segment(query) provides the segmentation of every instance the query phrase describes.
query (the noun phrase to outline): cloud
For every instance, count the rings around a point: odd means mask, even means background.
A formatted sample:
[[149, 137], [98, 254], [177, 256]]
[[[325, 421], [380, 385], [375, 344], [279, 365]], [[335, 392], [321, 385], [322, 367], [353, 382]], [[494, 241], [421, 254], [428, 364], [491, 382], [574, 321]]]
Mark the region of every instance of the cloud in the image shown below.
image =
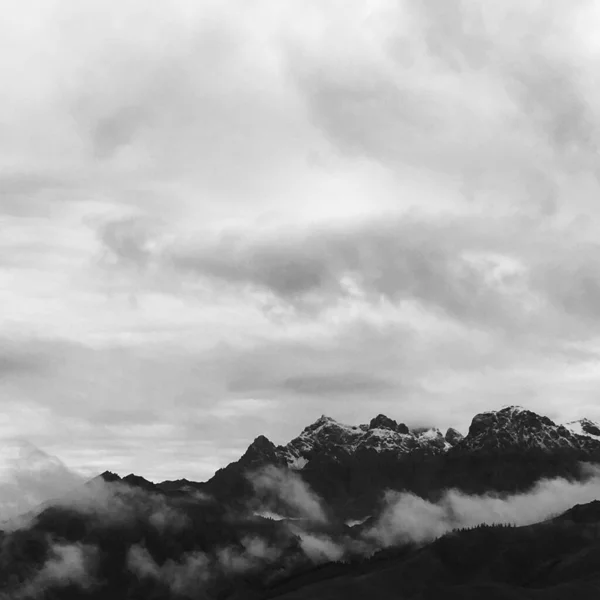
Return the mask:
[[329, 562], [334, 562], [340, 560], [345, 554], [345, 548], [335, 542], [327, 536], [322, 534], [313, 534], [303, 531], [299, 531], [298, 535], [300, 539], [300, 544], [303, 551], [310, 560], [316, 563]]
[[256, 472], [249, 474], [248, 477], [258, 495], [272, 495], [296, 516], [318, 523], [325, 523], [329, 520], [320, 499], [297, 474], [280, 469], [270, 465]]
[[276, 299], [300, 308], [322, 308], [343, 301], [366, 299], [376, 305], [382, 298], [395, 304], [415, 300], [428, 309], [441, 312], [470, 324], [487, 325], [504, 324], [518, 318], [514, 304], [520, 300], [519, 280], [514, 276], [492, 280], [487, 272], [469, 259], [467, 251], [483, 250], [467, 238], [461, 241], [461, 223], [451, 219], [430, 219], [408, 214], [394, 218], [375, 218], [361, 223], [322, 227], [318, 230], [304, 231], [291, 227], [284, 235], [266, 231], [259, 237], [249, 232], [224, 233], [216, 239], [187, 244], [166, 250], [167, 260], [177, 268], [241, 288], [247, 287], [272, 294]]
[[285, 379], [283, 383], [283, 387], [303, 394], [328, 394], [332, 393], [349, 394], [362, 394], [370, 392], [379, 392], [383, 390], [395, 389], [395, 386], [382, 378], [359, 374], [351, 372], [337, 374], [333, 373], [318, 375], [296, 376]]
[[139, 519], [144, 519], [157, 531], [163, 535], [171, 534], [180, 532], [190, 525], [189, 520], [185, 514], [169, 504], [162, 494], [149, 492], [120, 482], [107, 482], [102, 479], [96, 478], [52, 503], [55, 506], [72, 509], [94, 518], [101, 523], [113, 525], [130, 524]]
[[216, 555], [220, 568], [227, 574], [237, 574], [259, 569], [264, 566], [277, 561], [281, 555], [282, 549], [269, 545], [265, 539], [257, 536], [248, 536], [241, 540], [242, 549], [230, 547], [219, 549]]
[[167, 560], [164, 564], [160, 565], [156, 563], [147, 549], [142, 546], [135, 544], [129, 548], [127, 559], [127, 566], [129, 570], [140, 578], [150, 578], [166, 584], [173, 594], [177, 594], [186, 597], [191, 597], [201, 592], [205, 585], [211, 579], [210, 560], [203, 552], [194, 552], [186, 553], [180, 561]]
[[2, 439], [1, 443], [0, 458], [0, 520], [9, 522], [4, 525], [9, 527], [19, 522], [19, 516], [32, 510], [38, 509], [42, 504], [69, 493], [86, 481], [81, 474], [70, 469], [56, 457], [50, 455], [24, 440], [14, 439]]
[[74, 544], [54, 543], [50, 549], [50, 556], [39, 571], [27, 582], [20, 588], [15, 591], [15, 598], [44, 598], [46, 593], [57, 588], [74, 586], [84, 592], [91, 588], [96, 583], [92, 572], [96, 561], [97, 547], [79, 543]]
[[250, 572], [263, 570], [277, 562], [281, 556], [283, 550], [267, 543], [265, 539], [258, 536], [245, 536], [237, 547], [222, 547], [209, 554], [197, 551], [184, 553], [178, 560], [168, 559], [159, 566], [145, 546], [134, 544], [129, 548], [127, 556], [127, 569], [141, 579], [149, 579], [167, 586], [171, 593], [187, 597], [195, 597], [214, 581], [219, 578], [230, 579]]
[[[548, 141], [561, 153], [574, 145], [577, 150], [593, 152], [590, 136], [598, 119], [586, 97], [591, 74], [587, 38], [592, 29], [582, 21], [590, 15], [590, 2], [581, 2], [568, 6], [513, 3], [486, 7], [477, 2], [431, 0], [415, 6], [405, 3], [380, 3], [372, 18], [361, 22], [357, 10], [326, 32], [342, 39], [352, 31], [354, 44], [334, 46], [329, 60], [323, 58], [325, 31], [313, 42], [312, 51], [294, 56], [293, 68], [301, 90], [305, 92], [315, 120], [344, 150], [356, 150], [400, 168], [411, 162], [433, 169], [464, 168], [471, 157], [489, 173], [503, 167], [489, 162], [495, 145], [488, 143], [488, 131], [498, 136], [497, 147], [506, 142], [527, 158], [526, 171], [542, 157], [533, 153], [531, 140]], [[520, 122], [526, 125], [518, 135], [515, 130]], [[476, 127], [486, 119], [487, 130]], [[557, 94], [547, 94], [548, 89], [560, 90]], [[478, 146], [484, 154], [474, 155]], [[467, 130], [469, 123], [477, 129]], [[516, 172], [516, 161], [510, 168]]]
[[[287, 323], [300, 319], [317, 322], [351, 309], [365, 314], [368, 309], [383, 315], [388, 308], [404, 314], [413, 306], [442, 321], [451, 321], [464, 328], [489, 331], [499, 336], [507, 334], [556, 341], [558, 345], [574, 340], [596, 339], [597, 331], [591, 327], [594, 303], [595, 243], [576, 240], [581, 233], [575, 224], [563, 233], [563, 242], [553, 240], [556, 230], [537, 227], [514, 215], [496, 219], [492, 224], [486, 217], [428, 216], [422, 212], [364, 219], [360, 222], [331, 225], [310, 230], [290, 226], [285, 235], [268, 230], [260, 236], [249, 230], [230, 231], [198, 241], [180, 242], [163, 250], [162, 262], [181, 271], [182, 278], [193, 277], [238, 293], [265, 310], [270, 319], [272, 307], [278, 307]], [[314, 274], [307, 277], [307, 268]]]
[[597, 283], [597, 279], [600, 274], [600, 264], [597, 258], [600, 247], [595, 243], [581, 243], [561, 255], [541, 261], [533, 273], [533, 283], [561, 312], [571, 315], [585, 323], [593, 323], [598, 315], [598, 299], [600, 299], [600, 289]]
[[598, 466], [588, 466], [584, 469], [590, 478], [582, 482], [572, 482], [561, 478], [539, 480], [529, 491], [513, 495], [488, 494], [469, 496], [457, 490], [448, 490], [438, 502], [432, 503], [410, 493], [389, 492], [386, 497], [386, 506], [378, 517], [374, 526], [365, 532], [365, 540], [375, 540], [384, 547], [407, 542], [425, 543], [456, 529], [473, 527], [482, 524], [511, 524], [519, 526], [528, 525], [542, 521], [564, 512], [576, 504], [583, 504], [600, 498], [600, 471]]
[[142, 269], [146, 266], [151, 257], [151, 250], [149, 246], [156, 235], [152, 235], [152, 224], [149, 220], [138, 217], [130, 217], [109, 221], [102, 224], [97, 231], [102, 246], [110, 252], [112, 258], [122, 264], [129, 265]]
[[0, 338], [0, 376], [4, 379], [14, 377], [21, 377], [42, 372], [49, 366], [45, 360], [44, 352], [42, 348], [31, 345], [24, 344], [21, 340], [17, 340], [10, 338]]
[[[598, 101], [596, 70], [598, 13], [594, 3], [426, 1], [417, 4], [376, 0], [349, 6], [341, 2], [257, 3], [176, 0], [170, 4], [124, 0], [116, 14], [99, 0], [84, 4], [31, 1], [13, 4], [0, 29], [9, 50], [0, 59], [6, 83], [0, 109], [0, 256], [0, 297], [6, 337], [0, 343], [0, 389], [3, 436], [24, 436], [81, 467], [142, 472], [147, 477], [204, 479], [238, 455], [261, 432], [282, 443], [297, 434], [297, 419], [326, 412], [344, 421], [368, 420], [379, 411], [461, 429], [477, 411], [529, 397], [530, 407], [594, 418], [596, 379], [590, 366], [598, 351], [596, 270]], [[266, 403], [238, 418], [232, 408], [252, 400]], [[162, 439], [155, 449], [147, 446], [151, 436]]]

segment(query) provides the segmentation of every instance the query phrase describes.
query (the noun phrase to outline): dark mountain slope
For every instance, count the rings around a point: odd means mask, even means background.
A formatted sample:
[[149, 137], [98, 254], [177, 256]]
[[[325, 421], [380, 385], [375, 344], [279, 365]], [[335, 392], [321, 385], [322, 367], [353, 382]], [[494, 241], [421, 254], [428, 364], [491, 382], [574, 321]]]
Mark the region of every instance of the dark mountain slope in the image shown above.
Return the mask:
[[600, 440], [590, 435], [582, 435], [547, 418], [517, 407], [507, 407], [501, 410], [476, 415], [465, 438], [450, 429], [445, 436], [435, 429], [412, 430], [380, 414], [367, 425], [347, 426], [323, 416], [286, 446], [276, 446], [262, 436], [256, 440], [240, 460], [217, 472], [204, 488], [206, 492], [233, 503], [244, 504], [253, 494], [253, 488], [247, 477], [248, 473], [268, 464], [296, 473], [313, 488], [337, 514], [346, 519], [358, 519], [376, 512], [385, 490], [410, 491], [422, 497], [435, 500], [448, 488], [457, 488], [467, 493], [482, 494], [490, 491], [512, 493], [525, 491], [542, 478], [562, 477], [571, 480], [581, 480], [587, 477], [581, 470], [581, 462], [600, 462]]
[[[593, 423], [583, 420], [569, 428], [514, 406], [476, 416], [465, 438], [453, 430], [412, 429], [381, 414], [364, 425], [351, 427], [322, 416], [286, 446], [277, 446], [260, 435], [239, 460], [220, 470], [206, 484], [183, 480], [154, 483], [133, 474], [123, 477], [107, 471], [75, 492], [29, 515], [29, 523], [13, 533], [0, 533], [0, 599], [189, 600], [343, 598], [468, 598], [539, 599], [600, 597], [600, 502], [578, 505], [555, 519], [526, 527], [480, 527], [466, 531], [456, 531], [420, 548], [413, 545], [386, 549], [369, 558], [376, 542], [363, 535], [377, 520], [385, 490], [411, 491], [424, 498], [437, 501], [449, 487], [476, 494], [525, 491], [545, 476], [582, 480], [593, 475], [581, 470], [581, 463], [600, 460], [600, 443]], [[265, 467], [275, 468], [275, 483], [319, 506], [327, 518], [298, 519], [281, 497], [275, 505], [253, 485], [252, 473]], [[67, 580], [55, 581], [48, 573], [62, 572], [61, 556], [70, 560]], [[373, 515], [365, 524], [349, 528], [344, 523], [347, 518], [360, 519]], [[68, 581], [80, 571], [86, 575], [86, 582]], [[278, 512], [274, 519], [257, 516], [264, 510]], [[31, 591], [42, 575], [43, 591]], [[302, 482], [309, 484], [317, 498], [302, 488]], [[330, 562], [342, 556], [347, 562]]]
[[[576, 523], [567, 514], [548, 522], [527, 527], [487, 526], [453, 532], [420, 549], [402, 549], [379, 553], [370, 560], [315, 570], [277, 585], [256, 598], [276, 598], [280, 600], [321, 600], [370, 598], [374, 600], [441, 598], [484, 598], [540, 600], [597, 598], [600, 591], [600, 521]], [[595, 512], [597, 508], [584, 506], [576, 510], [577, 514]]]

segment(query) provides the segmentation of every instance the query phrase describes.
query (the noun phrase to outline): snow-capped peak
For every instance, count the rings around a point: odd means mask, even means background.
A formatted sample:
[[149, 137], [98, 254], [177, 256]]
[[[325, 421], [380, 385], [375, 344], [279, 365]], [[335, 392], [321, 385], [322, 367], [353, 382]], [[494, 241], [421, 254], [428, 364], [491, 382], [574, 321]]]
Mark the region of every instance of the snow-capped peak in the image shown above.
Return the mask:
[[586, 418], [582, 418], [582, 419], [565, 423], [565, 427], [566, 427], [575, 434], [580, 435], [587, 436], [600, 441], [600, 425]]
[[434, 439], [439, 437], [443, 437], [443, 435], [439, 429], [435, 428], [421, 428], [413, 430], [413, 434], [422, 439]]
[[512, 417], [515, 417], [521, 414], [531, 412], [521, 406], [517, 405], [503, 405], [499, 412], [503, 412]]
[[373, 451], [379, 453], [391, 453], [402, 455], [417, 450], [435, 454], [445, 452], [463, 437], [459, 434], [446, 438], [438, 428], [423, 428], [412, 431], [403, 423], [398, 423], [384, 415], [380, 414], [365, 425], [352, 426], [344, 424], [324, 415], [303, 430], [299, 436], [286, 445], [278, 447], [278, 453], [287, 463], [289, 467], [297, 470], [302, 469], [316, 456], [324, 456], [335, 459], [353, 455], [358, 452]]
[[570, 428], [555, 423], [546, 416], [541, 416], [529, 410], [516, 406], [507, 406], [497, 411], [491, 411], [478, 414], [473, 418], [467, 437], [457, 446], [468, 450], [520, 448], [535, 448], [547, 450], [556, 449], [592, 449], [590, 436], [584, 436]]
[[329, 417], [322, 415], [318, 420], [304, 429], [299, 436], [284, 447], [279, 448], [283, 456], [290, 466], [294, 468], [303, 468], [308, 460], [316, 454], [323, 453], [338, 453], [342, 451], [352, 451], [363, 431], [358, 427], [342, 424]]

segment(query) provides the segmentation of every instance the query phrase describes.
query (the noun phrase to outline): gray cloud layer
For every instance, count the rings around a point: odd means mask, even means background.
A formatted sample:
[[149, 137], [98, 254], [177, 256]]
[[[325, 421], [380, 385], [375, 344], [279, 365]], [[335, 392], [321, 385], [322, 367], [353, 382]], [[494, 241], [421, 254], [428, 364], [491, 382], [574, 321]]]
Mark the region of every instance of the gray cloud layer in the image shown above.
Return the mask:
[[[418, 4], [377, 0], [351, 6], [337, 0], [301, 2], [124, 1], [112, 9], [106, 2], [28, 1], [8, 8], [0, 32], [7, 49], [0, 59], [5, 92], [0, 101], [0, 302], [4, 324], [0, 341], [0, 430], [3, 437], [25, 436], [77, 467], [137, 470], [150, 477], [185, 476], [202, 478], [235, 457], [261, 432], [282, 443], [298, 433], [298, 424], [326, 412], [349, 423], [365, 422], [381, 411], [399, 420], [465, 429], [473, 413], [508, 403], [524, 404], [559, 419], [600, 416], [595, 398], [598, 327], [598, 136], [597, 31], [600, 15], [593, 1], [480, 3], [473, 0], [428, 0]], [[148, 439], [164, 441], [149, 450]]]

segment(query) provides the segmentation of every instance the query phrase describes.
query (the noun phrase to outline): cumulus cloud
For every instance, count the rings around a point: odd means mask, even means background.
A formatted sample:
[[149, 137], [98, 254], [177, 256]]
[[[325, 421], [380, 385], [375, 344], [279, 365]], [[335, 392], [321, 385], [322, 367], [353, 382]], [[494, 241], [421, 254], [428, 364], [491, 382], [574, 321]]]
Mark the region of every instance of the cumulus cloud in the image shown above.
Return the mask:
[[448, 490], [438, 502], [432, 503], [410, 493], [388, 492], [385, 507], [373, 526], [365, 532], [365, 538], [387, 546], [408, 542], [425, 543], [455, 529], [472, 527], [482, 524], [511, 524], [519, 526], [528, 525], [542, 521], [564, 512], [576, 504], [584, 504], [600, 498], [600, 469], [596, 466], [586, 466], [590, 478], [582, 482], [573, 482], [560, 478], [539, 481], [527, 492], [507, 496], [493, 493], [482, 495], [467, 495], [457, 490]]

